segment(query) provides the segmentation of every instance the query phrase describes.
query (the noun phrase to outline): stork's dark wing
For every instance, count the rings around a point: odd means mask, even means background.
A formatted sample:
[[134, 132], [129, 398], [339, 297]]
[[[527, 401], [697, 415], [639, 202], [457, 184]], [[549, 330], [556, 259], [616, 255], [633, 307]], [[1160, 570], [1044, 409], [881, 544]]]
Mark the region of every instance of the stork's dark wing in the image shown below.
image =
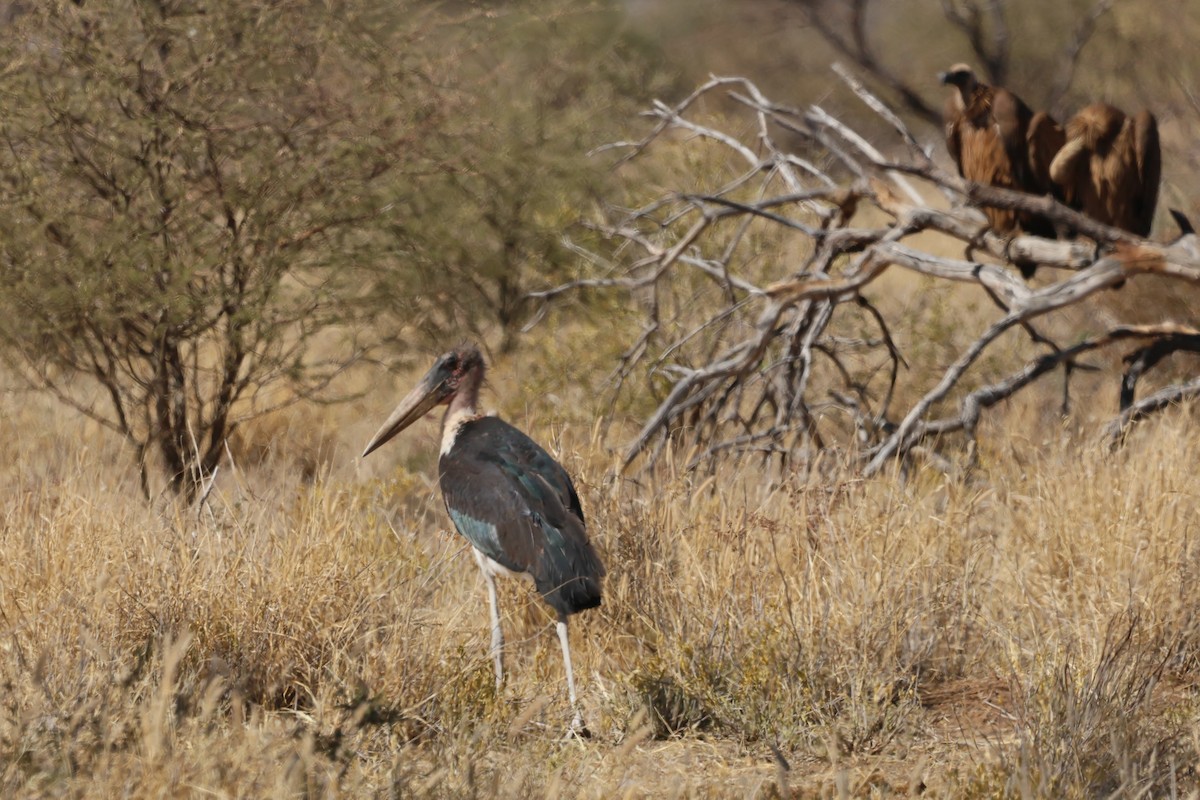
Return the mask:
[[451, 451], [440, 458], [440, 482], [446, 506], [458, 530], [480, 551], [508, 569], [531, 574], [538, 590], [558, 612], [568, 614], [600, 604], [600, 579], [606, 572], [587, 538], [578, 496], [566, 471], [526, 435], [496, 417], [485, 417], [465, 423], [459, 430]]

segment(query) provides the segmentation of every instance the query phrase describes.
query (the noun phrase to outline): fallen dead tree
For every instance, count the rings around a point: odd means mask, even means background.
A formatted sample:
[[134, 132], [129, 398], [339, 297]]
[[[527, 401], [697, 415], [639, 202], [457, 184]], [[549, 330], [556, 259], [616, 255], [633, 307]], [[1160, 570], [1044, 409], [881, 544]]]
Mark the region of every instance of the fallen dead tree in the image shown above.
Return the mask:
[[[713, 78], [677, 105], [655, 104], [655, 126], [643, 140], [612, 145], [628, 162], [660, 143], [684, 148], [696, 140], [729, 153], [739, 165], [737, 173], [708, 190], [664, 194], [642, 207], [617, 211], [597, 229], [617, 246], [615, 259], [592, 258], [596, 274], [536, 295], [545, 299], [581, 288], [626, 290], [645, 312], [644, 325], [613, 377], [618, 392], [634, 374], [647, 374], [663, 388], [662, 399], [623, 454], [626, 467], [641, 457], [652, 463], [669, 442], [688, 448], [693, 466], [754, 454], [796, 467], [810, 466], [829, 449], [853, 454], [867, 476], [951, 433], [972, 440], [982, 413], [1054, 371], [1063, 375], [1063, 405], [1069, 398], [1072, 372], [1096, 368], [1078, 360], [1084, 355], [1132, 343], [1120, 381], [1120, 412], [1103, 431], [1116, 442], [1132, 422], [1200, 392], [1200, 380], [1168, 386], [1137, 400], [1136, 382], [1170, 353], [1180, 350], [1200, 351], [1200, 331], [1179, 323], [1122, 324], [1063, 346], [1039, 329], [1039, 319], [1139, 275], [1200, 284], [1200, 245], [1190, 230], [1170, 244], [1154, 243], [1089, 219], [1051, 199], [975, 184], [939, 168], [896, 115], [845, 70], [834, 68], [857, 96], [888, 123], [898, 138], [884, 145], [891, 157], [820, 106], [798, 109], [774, 103], [744, 78]], [[892, 333], [898, 323], [864, 295], [888, 270], [900, 268], [941, 280], [977, 284], [995, 308], [989, 325], [908, 402], [896, 402], [897, 377], [907, 362]], [[979, 204], [1034, 212], [1087, 238], [1050, 240], [1027, 236], [1005, 239], [989, 231]], [[1011, 330], [1029, 338], [1041, 353], [1000, 379], [981, 383], [971, 370]], [[699, 121], [701, 101], [716, 94], [733, 101], [747, 117], [718, 124]], [[913, 235], [933, 230], [962, 244], [962, 258], [934, 254], [913, 242]], [[1037, 264], [1052, 281], [1035, 287], [1020, 279], [1014, 264]], [[864, 215], [883, 222], [862, 226]]]

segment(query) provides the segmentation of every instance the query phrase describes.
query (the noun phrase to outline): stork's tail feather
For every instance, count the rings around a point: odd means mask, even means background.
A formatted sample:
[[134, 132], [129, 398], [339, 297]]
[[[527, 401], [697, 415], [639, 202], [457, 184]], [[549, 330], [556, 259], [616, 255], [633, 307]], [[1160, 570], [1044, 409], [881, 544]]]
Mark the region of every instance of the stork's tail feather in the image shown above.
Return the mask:
[[579, 537], [564, 537], [561, 542], [548, 541], [541, 554], [534, 577], [536, 587], [549, 605], [562, 615], [569, 615], [601, 605], [602, 581], [605, 570], [594, 548], [582, 535], [582, 530]]

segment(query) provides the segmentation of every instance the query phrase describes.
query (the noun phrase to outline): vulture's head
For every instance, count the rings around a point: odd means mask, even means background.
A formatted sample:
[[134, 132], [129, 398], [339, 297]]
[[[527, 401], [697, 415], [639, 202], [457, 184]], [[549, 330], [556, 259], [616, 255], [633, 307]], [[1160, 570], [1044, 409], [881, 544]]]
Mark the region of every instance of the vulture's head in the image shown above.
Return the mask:
[[944, 85], [955, 86], [965, 95], [973, 91], [978, 84], [976, 77], [971, 67], [962, 63], [951, 66], [947, 71], [938, 73], [938, 79]]

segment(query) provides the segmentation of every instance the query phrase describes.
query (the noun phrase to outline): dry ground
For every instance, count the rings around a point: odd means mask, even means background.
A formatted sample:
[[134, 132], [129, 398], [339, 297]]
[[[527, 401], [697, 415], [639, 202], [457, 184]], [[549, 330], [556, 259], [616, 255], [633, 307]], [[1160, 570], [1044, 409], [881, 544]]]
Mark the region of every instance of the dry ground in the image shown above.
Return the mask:
[[[768, 484], [750, 467], [705, 478], [670, 473], [616, 478], [613, 452], [625, 433], [601, 434], [596, 386], [612, 365], [613, 330], [558, 341], [545, 322], [517, 355], [497, 364], [487, 402], [549, 447], [577, 478], [591, 534], [610, 570], [603, 607], [578, 617], [571, 633], [582, 702], [593, 739], [563, 740], [569, 712], [551, 616], [523, 584], [503, 588], [510, 680], [498, 695], [492, 684], [485, 595], [472, 558], [448, 524], [435, 483], [436, 419], [419, 424], [364, 462], [356, 454], [415, 376], [359, 372], [363, 401], [335, 408], [294, 408], [242, 430], [203, 509], [178, 508], [166, 497], [143, 503], [131, 454], [118, 442], [42, 397], [18, 391], [0, 375], [0, 497], [0, 797], [858, 797], [1200, 797], [1200, 485], [1195, 467], [1200, 440], [1194, 409], [1180, 409], [1144, 425], [1115, 453], [1095, 438], [1096, 425], [1114, 412], [1116, 384], [1079, 375], [1073, 416], [1059, 419], [1056, 377], [999, 409], [980, 431], [979, 468], [948, 476], [929, 469], [864, 482], [832, 468], [822, 481]], [[993, 310], [973, 289], [945, 288], [895, 272], [874, 286], [915, 373], [934, 377]], [[1193, 296], [1143, 293], [1136, 279], [1124, 291], [1047, 325], [1064, 342], [1111, 318], [1192, 320]], [[1016, 333], [980, 371], [996, 375], [1028, 356], [1028, 345]], [[1163, 198], [1193, 212], [1186, 175], [1170, 174]], [[793, 55], [745, 37], [794, 83]], [[1176, 141], [1190, 141], [1190, 116], [1165, 121]], [[933, 49], [921, 55], [943, 66], [959, 58]], [[1163, 13], [1174, 37], [1188, 37], [1178, 18]], [[1182, 50], [1163, 45], [1160, 61]]]
[[578, 478], [591, 532], [610, 569], [604, 606], [577, 619], [572, 635], [590, 741], [561, 740], [569, 716], [551, 618], [522, 584], [504, 588], [510, 681], [498, 696], [492, 686], [483, 589], [470, 555], [448, 526], [435, 485], [436, 420], [424, 422], [364, 463], [354, 455], [412, 376], [386, 381], [356, 406], [290, 412], [250, 428], [202, 512], [139, 501], [130, 457], [119, 445], [38, 397], [10, 391], [0, 399], [0, 429], [8, 445], [0, 538], [0, 792], [5, 796], [751, 797], [800, 796], [1191, 796], [1196, 788], [1200, 588], [1196, 584], [1200, 498], [1194, 466], [1200, 435], [1187, 409], [1145, 426], [1116, 454], [1043, 409], [1054, 394], [1012, 403], [984, 432], [980, 470], [952, 478], [930, 471], [862, 483], [848, 476], [767, 488], [751, 469], [702, 481], [668, 474], [617, 481], [599, 435], [571, 410], [582, 395], [575, 372], [529, 352], [499, 364], [489, 401], [550, 446]]
[[[622, 319], [608, 318], [563, 330], [546, 321], [516, 355], [496, 363], [485, 401], [548, 446], [576, 477], [592, 535], [610, 570], [603, 607], [578, 618], [572, 629], [577, 676], [591, 740], [563, 740], [570, 715], [551, 616], [523, 584], [503, 587], [509, 681], [498, 695], [493, 687], [484, 590], [466, 546], [449, 528], [436, 485], [437, 418], [430, 417], [363, 462], [360, 448], [416, 376], [362, 370], [344, 388], [366, 390], [362, 401], [334, 408], [297, 407], [247, 426], [236, 438], [208, 503], [198, 510], [141, 501], [131, 456], [121, 444], [44, 398], [0, 383], [0, 435], [9, 446], [0, 473], [0, 770], [0, 797], [740, 797], [881, 796], [988, 797], [1197, 796], [1200, 749], [1198, 534], [1200, 494], [1193, 465], [1200, 438], [1192, 409], [1180, 409], [1144, 425], [1115, 453], [1095, 435], [1115, 409], [1114, 379], [1079, 375], [1072, 417], [1058, 416], [1058, 376], [1000, 408], [981, 429], [978, 467], [948, 476], [928, 468], [865, 482], [831, 467], [820, 480], [768, 483], [752, 465], [707, 477], [660, 472], [616, 477], [614, 452], [629, 431], [601, 429], [597, 378], [611, 369]], [[916, 397], [994, 312], [975, 287], [945, 287], [895, 271], [872, 287], [911, 365], [898, 398]], [[1146, 294], [1136, 279], [1122, 292], [1044, 324], [1061, 341], [1144, 309], [1186, 320], [1192, 298]], [[1029, 344], [1016, 334], [979, 366], [983, 377], [1002, 374], [1029, 356]]]

